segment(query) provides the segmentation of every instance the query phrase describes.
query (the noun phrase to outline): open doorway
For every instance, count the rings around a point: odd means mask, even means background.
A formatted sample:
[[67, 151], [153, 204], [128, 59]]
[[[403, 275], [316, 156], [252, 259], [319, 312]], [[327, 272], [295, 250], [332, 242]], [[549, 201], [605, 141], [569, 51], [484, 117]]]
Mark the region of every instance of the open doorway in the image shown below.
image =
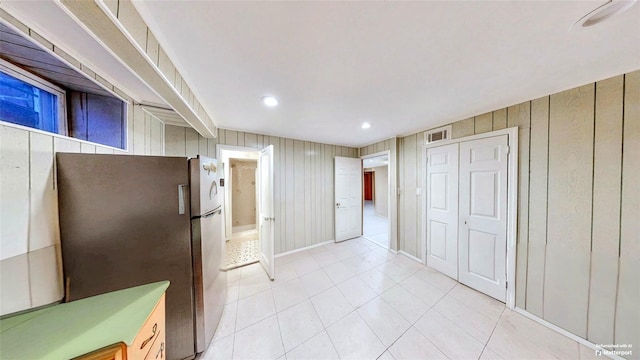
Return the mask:
[[231, 220], [231, 234], [227, 241], [226, 269], [230, 269], [254, 263], [259, 261], [260, 245], [256, 225], [257, 221], [257, 180], [256, 176], [257, 160], [241, 158], [229, 158], [229, 174], [228, 178], [229, 196], [228, 215]]
[[220, 185], [223, 189], [224, 197], [222, 208], [224, 223], [222, 230], [225, 242], [223, 269], [228, 270], [258, 262], [260, 262], [270, 279], [274, 280], [274, 226], [275, 218], [273, 214], [273, 146], [268, 146], [262, 150], [217, 144], [218, 159], [222, 173], [220, 177]]
[[389, 179], [389, 151], [363, 156], [363, 236], [369, 240], [389, 250], [390, 227], [389, 224], [389, 218], [390, 212], [389, 208], [390, 202], [389, 198], [390, 194]]

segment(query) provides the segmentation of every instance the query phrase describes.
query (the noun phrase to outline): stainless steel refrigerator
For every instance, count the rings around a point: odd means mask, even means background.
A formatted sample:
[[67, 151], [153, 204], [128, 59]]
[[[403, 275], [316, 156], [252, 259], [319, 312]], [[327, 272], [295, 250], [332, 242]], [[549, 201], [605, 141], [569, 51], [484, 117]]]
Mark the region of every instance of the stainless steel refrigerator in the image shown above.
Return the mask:
[[61, 242], [65, 288], [65, 301], [72, 301], [107, 292], [168, 279], [171, 283], [166, 296], [167, 359], [188, 359], [205, 350], [211, 341], [221, 316], [226, 298], [226, 273], [221, 270], [223, 251], [220, 205], [215, 160], [204, 157], [194, 158], [58, 153], [56, 164]]

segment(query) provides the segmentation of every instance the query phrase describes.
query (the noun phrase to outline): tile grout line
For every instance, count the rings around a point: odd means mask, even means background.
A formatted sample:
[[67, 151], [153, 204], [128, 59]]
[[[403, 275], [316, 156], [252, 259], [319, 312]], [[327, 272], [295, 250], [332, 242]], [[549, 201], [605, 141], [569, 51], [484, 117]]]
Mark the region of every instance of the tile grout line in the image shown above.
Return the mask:
[[498, 320], [495, 325], [485, 345], [484, 346], [479, 358], [480, 359], [484, 353], [484, 352], [488, 346], [489, 342], [490, 342], [495, 330], [500, 322], [504, 313], [506, 309], [506, 306], [502, 311], [499, 317], [498, 316]]

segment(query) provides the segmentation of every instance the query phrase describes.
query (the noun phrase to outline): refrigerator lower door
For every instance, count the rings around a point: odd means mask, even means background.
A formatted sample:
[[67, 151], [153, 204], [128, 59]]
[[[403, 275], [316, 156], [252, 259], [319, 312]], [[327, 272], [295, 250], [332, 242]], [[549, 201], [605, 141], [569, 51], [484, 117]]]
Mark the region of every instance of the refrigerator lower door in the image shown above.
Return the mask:
[[223, 312], [226, 300], [227, 282], [227, 273], [221, 270], [223, 253], [222, 232], [222, 217], [219, 209], [200, 218], [192, 220], [194, 278], [196, 320], [196, 352], [200, 353], [206, 350], [211, 342]]

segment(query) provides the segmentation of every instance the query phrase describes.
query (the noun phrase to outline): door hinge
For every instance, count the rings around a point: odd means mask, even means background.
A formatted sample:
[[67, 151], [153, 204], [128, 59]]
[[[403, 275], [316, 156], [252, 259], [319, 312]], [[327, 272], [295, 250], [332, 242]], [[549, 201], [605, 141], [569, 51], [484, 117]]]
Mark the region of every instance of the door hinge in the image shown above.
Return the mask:
[[505, 282], [505, 286], [508, 290], [508, 281]]

